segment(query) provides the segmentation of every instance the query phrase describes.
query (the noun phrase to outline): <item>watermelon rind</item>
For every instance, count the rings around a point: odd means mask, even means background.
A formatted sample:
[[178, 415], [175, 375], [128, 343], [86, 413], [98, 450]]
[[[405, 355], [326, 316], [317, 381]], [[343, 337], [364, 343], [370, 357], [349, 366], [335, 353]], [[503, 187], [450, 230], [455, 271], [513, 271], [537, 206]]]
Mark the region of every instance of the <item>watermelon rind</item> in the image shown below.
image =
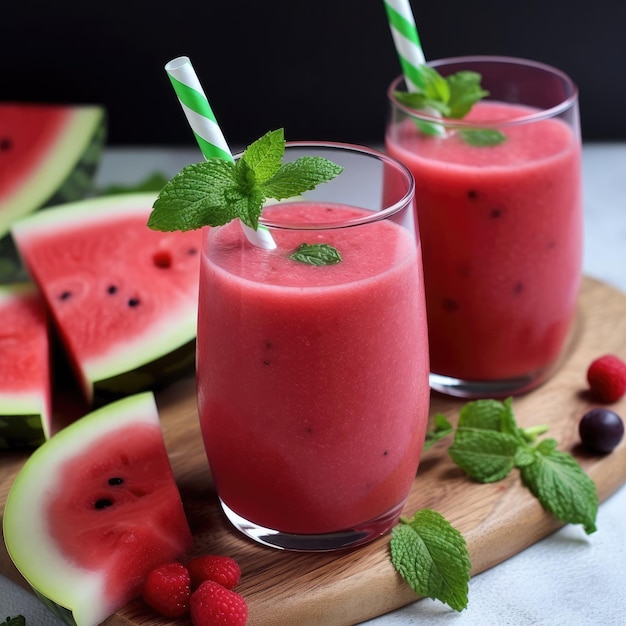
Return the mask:
[[13, 223], [24, 216], [40, 209], [82, 199], [94, 193], [94, 179], [99, 166], [107, 134], [107, 121], [105, 108], [97, 105], [67, 105], [72, 110], [71, 119], [57, 139], [49, 148], [17, 191], [5, 198], [0, 191], [0, 283], [19, 282], [28, 279], [28, 273], [21, 261], [20, 256], [8, 231]]
[[99, 162], [106, 135], [106, 115], [103, 107], [96, 105], [80, 105], [72, 107], [72, 118], [64, 131], [47, 150], [45, 157], [18, 189], [8, 197], [3, 197], [0, 193], [0, 235], [7, 233], [12, 223], [21, 217], [47, 204], [50, 206], [84, 197], [88, 192], [92, 191], [92, 180]]
[[[30, 307], [34, 306], [39, 309], [41, 326], [27, 327], [15, 334], [16, 329], [8, 326], [5, 318], [4, 326], [0, 331], [0, 363], [5, 364], [0, 367], [0, 449], [27, 448], [34, 448], [50, 437], [51, 431], [50, 398], [48, 327], [45, 305], [34, 283], [17, 283], [9, 285], [0, 285], [0, 321], [4, 305], [14, 305], [21, 301], [28, 302]], [[31, 367], [38, 362], [40, 367], [31, 373], [37, 378], [23, 381], [27, 385], [20, 389], [10, 388], [15, 381], [14, 377], [20, 370], [15, 361], [24, 360]], [[30, 320], [32, 308], [27, 310], [20, 309], [21, 320], [26, 313]], [[24, 351], [24, 340], [31, 345]], [[3, 366], [11, 369], [2, 375]], [[36, 346], [36, 352], [31, 351]]]
[[4, 539], [9, 556], [26, 581], [54, 612], [67, 623], [82, 626], [96, 626], [121, 606], [115, 606], [115, 600], [105, 597], [105, 572], [85, 569], [68, 560], [51, 538], [46, 526], [45, 503], [46, 495], [54, 492], [65, 461], [79, 455], [90, 446], [96, 445], [101, 437], [120, 431], [120, 448], [124, 447], [124, 427], [131, 425], [144, 424], [160, 428], [157, 407], [154, 396], [150, 391], [124, 398], [92, 412], [61, 430], [32, 453], [16, 477], [10, 489], [5, 506], [3, 522]]
[[[123, 343], [111, 344], [104, 353], [75, 364], [76, 373], [87, 401], [95, 407], [121, 396], [149, 389], [156, 389], [184, 376], [193, 374], [195, 363], [195, 344], [197, 321], [197, 295], [194, 291], [194, 302], [179, 303], [178, 308], [172, 308], [168, 315], [158, 320], [140, 336], [136, 336]], [[153, 193], [130, 193], [101, 197], [50, 208], [31, 215], [13, 225], [12, 234], [19, 248], [26, 248], [28, 242], [39, 237], [47, 237], [66, 228], [97, 228], [99, 224], [110, 224], [118, 216], [139, 215], [147, 219], [157, 195]], [[38, 275], [36, 268], [30, 268], [32, 275], [50, 302], [45, 283]], [[28, 265], [27, 250], [21, 254]], [[53, 317], [55, 312], [51, 305]]]

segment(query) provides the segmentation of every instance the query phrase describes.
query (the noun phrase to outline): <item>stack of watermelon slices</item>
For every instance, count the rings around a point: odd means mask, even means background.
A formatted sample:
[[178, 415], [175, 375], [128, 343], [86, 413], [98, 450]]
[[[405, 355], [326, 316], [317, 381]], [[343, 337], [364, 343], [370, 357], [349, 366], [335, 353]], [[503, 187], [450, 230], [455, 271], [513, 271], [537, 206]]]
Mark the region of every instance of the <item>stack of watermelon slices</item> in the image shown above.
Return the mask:
[[[154, 389], [193, 370], [195, 358], [197, 288], [202, 231], [158, 233], [145, 226], [156, 194], [134, 193], [75, 201], [33, 212], [56, 193], [36, 191], [27, 203], [23, 186], [54, 187], [50, 158], [57, 166], [56, 186], [66, 186], [68, 162], [77, 164], [76, 155], [50, 148], [43, 157], [31, 163], [34, 170], [45, 169], [46, 175], [19, 170], [20, 160], [3, 163], [18, 168], [20, 183], [0, 198], [0, 228], [5, 217], [11, 225], [10, 236], [29, 277], [43, 296], [49, 317], [2, 313], [0, 344], [5, 358], [0, 363], [0, 447], [34, 447], [51, 434], [50, 407], [59, 395], [59, 370], [56, 366], [51, 401], [49, 359], [43, 356], [50, 345], [59, 345], [75, 387], [73, 395], [83, 400], [73, 408], [73, 418], [117, 398], [148, 389]], [[85, 111], [79, 106], [78, 126], [66, 122], [60, 126], [83, 147], [88, 145], [97, 116], [85, 117]], [[33, 286], [25, 290], [18, 287], [8, 290], [0, 301], [18, 311], [32, 306]], [[37, 137], [65, 146], [72, 142], [50, 131], [47, 135], [41, 128]], [[12, 364], [27, 361], [41, 365], [18, 369]], [[38, 341], [22, 342], [23, 335], [38, 337]], [[59, 126], [59, 119], [52, 117], [50, 124]], [[26, 397], [24, 386], [34, 386]], [[0, 284], [9, 280], [0, 272]], [[3, 170], [0, 166], [0, 189]]]
[[163, 233], [150, 230], [146, 224], [156, 195], [132, 193], [66, 204], [34, 214], [13, 224], [12, 235], [29, 271], [44, 297], [61, 344], [68, 357], [87, 406], [99, 406], [119, 397], [160, 386], [183, 375], [194, 372], [198, 277], [202, 231]]

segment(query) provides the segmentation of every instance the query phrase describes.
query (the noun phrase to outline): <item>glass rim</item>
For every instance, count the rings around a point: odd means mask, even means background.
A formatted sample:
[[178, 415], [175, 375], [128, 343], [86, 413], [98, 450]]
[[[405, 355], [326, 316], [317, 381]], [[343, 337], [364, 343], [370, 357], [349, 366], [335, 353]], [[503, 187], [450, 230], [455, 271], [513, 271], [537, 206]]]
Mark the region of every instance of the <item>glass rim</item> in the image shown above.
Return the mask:
[[[561, 70], [548, 64], [520, 57], [493, 55], [469, 55], [435, 59], [427, 62], [428, 66], [435, 68], [444, 65], [467, 63], [478, 63], [507, 64], [530, 67], [551, 75], [559, 79], [568, 86], [571, 93], [556, 105], [527, 114], [501, 120], [480, 120], [480, 128], [486, 128], [508, 126], [523, 124], [556, 117], [573, 106], [577, 100], [579, 94], [577, 85], [570, 76]], [[393, 94], [399, 84], [405, 80], [403, 75], [399, 75], [391, 82], [387, 90], [387, 96], [390, 103], [410, 117], [430, 122], [439, 122], [450, 128], [475, 128], [477, 123], [453, 118], [441, 118], [406, 106], [399, 102]]]
[[[320, 151], [349, 153], [374, 159], [381, 163], [392, 167], [403, 175], [407, 182], [407, 189], [399, 200], [377, 211], [354, 205], [349, 206], [366, 210], [368, 214], [361, 217], [331, 222], [296, 223], [264, 218], [262, 214], [258, 223], [271, 229], [296, 230], [332, 230], [357, 226], [377, 222], [388, 218], [398, 213], [413, 202], [415, 191], [415, 180], [408, 167], [396, 159], [376, 149], [366, 146], [342, 142], [326, 141], [291, 141], [285, 143], [285, 154], [290, 149], [315, 150]], [[242, 155], [243, 151], [234, 155], [234, 159], [238, 160]], [[316, 201], [304, 199], [294, 199], [293, 202]], [[329, 154], [324, 156], [332, 160]], [[338, 202], [338, 204], [348, 204], [345, 202]], [[275, 203], [267, 206], [277, 206]], [[320, 156], [307, 154], [306, 156]]]

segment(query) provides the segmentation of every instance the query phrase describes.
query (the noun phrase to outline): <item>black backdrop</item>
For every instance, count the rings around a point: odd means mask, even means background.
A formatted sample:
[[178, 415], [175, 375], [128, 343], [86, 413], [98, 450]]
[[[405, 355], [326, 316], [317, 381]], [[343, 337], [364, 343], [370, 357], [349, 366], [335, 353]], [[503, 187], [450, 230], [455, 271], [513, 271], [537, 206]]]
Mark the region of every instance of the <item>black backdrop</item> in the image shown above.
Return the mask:
[[[229, 144], [237, 148], [272, 128], [285, 127], [287, 139], [320, 139], [370, 143], [381, 143], [386, 116], [386, 86], [400, 72], [382, 0], [195, 0], [160, 2], [105, 0], [99, 3], [86, 0], [3, 0], [0, 15], [0, 101], [98, 102], [105, 105], [109, 114], [109, 144], [193, 144], [193, 139], [162, 65], [179, 54], [190, 56]], [[413, 0], [412, 5], [427, 58], [474, 54], [498, 54], [530, 58], [559, 67], [572, 76], [580, 88], [583, 137], [588, 140], [626, 139], [626, 35], [626, 4], [617, 0], [528, 0], [520, 4], [503, 0]]]

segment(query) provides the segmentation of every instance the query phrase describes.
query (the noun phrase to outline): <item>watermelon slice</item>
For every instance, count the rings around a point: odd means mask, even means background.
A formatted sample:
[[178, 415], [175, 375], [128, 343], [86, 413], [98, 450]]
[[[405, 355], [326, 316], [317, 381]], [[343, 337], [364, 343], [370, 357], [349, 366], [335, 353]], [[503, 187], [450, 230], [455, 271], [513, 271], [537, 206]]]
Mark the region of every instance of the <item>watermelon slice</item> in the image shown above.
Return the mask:
[[44, 294], [64, 345], [89, 403], [100, 404], [120, 396], [156, 387], [193, 370], [194, 360], [201, 231], [163, 233], [150, 230], [146, 225], [155, 194], [124, 194], [68, 204], [36, 213], [13, 225], [12, 234], [30, 272]]
[[104, 108], [96, 105], [80, 105], [70, 106], [46, 104], [0, 103], [0, 277], [3, 282], [23, 280], [25, 276], [10, 238], [6, 234], [17, 219], [42, 207], [82, 199], [92, 190], [93, 178], [99, 163], [106, 136], [106, 118]]
[[34, 283], [0, 285], [0, 448], [35, 447], [42, 443], [44, 439], [50, 436], [50, 377], [48, 331], [48, 320], [44, 301]]
[[147, 573], [159, 564], [179, 558], [191, 547], [192, 538], [161, 433], [154, 395], [148, 392], [128, 397], [96, 410], [60, 431], [32, 453], [12, 485], [5, 506], [3, 526], [5, 542], [11, 559], [27, 581], [57, 614], [66, 618], [69, 610], [77, 626], [95, 626], [139, 594]]

